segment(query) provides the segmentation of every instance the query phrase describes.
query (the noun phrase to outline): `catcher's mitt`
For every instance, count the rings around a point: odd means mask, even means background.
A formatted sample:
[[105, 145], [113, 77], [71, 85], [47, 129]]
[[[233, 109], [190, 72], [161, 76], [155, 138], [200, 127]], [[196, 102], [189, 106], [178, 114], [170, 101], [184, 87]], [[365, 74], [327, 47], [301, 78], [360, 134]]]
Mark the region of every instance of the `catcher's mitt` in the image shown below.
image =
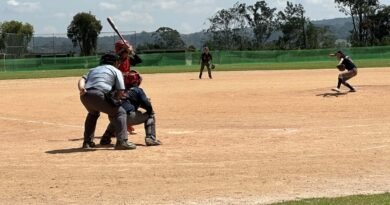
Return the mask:
[[215, 69], [215, 65], [213, 63], [211, 66], [211, 69]]
[[345, 66], [346, 65], [341, 64], [336, 66], [339, 71], [344, 71], [346, 69]]

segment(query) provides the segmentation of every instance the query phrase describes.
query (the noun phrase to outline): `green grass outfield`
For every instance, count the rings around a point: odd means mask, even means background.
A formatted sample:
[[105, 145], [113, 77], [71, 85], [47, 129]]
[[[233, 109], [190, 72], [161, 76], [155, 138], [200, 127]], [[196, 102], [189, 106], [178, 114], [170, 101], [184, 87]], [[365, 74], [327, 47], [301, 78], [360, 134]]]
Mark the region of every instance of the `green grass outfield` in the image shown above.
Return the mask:
[[[321, 61], [277, 63], [258, 63], [234, 64], [230, 64], [216, 65], [215, 71], [234, 71], [257, 70], [286, 70], [309, 69], [324, 69], [335, 68], [337, 61], [333, 59], [328, 61]], [[29, 71], [0, 71], [0, 80], [9, 79], [45, 78], [70, 77], [80, 76], [86, 73], [88, 69], [64, 69], [62, 70], [51, 70]], [[147, 66], [132, 67], [137, 70], [144, 74], [159, 73], [170, 73], [193, 72], [199, 72], [199, 65], [194, 65], [190, 66]], [[379, 67], [390, 67], [390, 59], [365, 59], [363, 60], [356, 60], [355, 62], [358, 68]]]
[[342, 197], [332, 198], [323, 198], [309, 199], [305, 199], [294, 201], [283, 202], [271, 204], [274, 205], [390, 205], [390, 194], [388, 193], [383, 193], [385, 194], [365, 195], [359, 195]]

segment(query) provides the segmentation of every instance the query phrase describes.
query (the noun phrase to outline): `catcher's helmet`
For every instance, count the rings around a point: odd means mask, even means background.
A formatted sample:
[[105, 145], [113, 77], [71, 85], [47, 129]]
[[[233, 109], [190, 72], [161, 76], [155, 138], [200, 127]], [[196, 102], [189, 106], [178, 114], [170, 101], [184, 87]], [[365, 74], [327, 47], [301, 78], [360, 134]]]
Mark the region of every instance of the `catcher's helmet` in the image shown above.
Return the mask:
[[100, 59], [100, 65], [106, 64], [113, 65], [114, 65], [116, 61], [119, 61], [119, 57], [116, 53], [112, 52], [108, 52], [108, 53], [103, 54]]
[[124, 41], [120, 39], [116, 41], [115, 44], [115, 52], [118, 54], [120, 54], [125, 51], [129, 50], [130, 47], [131, 49], [131, 46], [127, 40], [124, 40]]
[[142, 78], [140, 74], [135, 70], [131, 70], [130, 72], [125, 75], [124, 74], [124, 79], [126, 87], [127, 88], [129, 88], [137, 86], [137, 87], [141, 84], [142, 80]]

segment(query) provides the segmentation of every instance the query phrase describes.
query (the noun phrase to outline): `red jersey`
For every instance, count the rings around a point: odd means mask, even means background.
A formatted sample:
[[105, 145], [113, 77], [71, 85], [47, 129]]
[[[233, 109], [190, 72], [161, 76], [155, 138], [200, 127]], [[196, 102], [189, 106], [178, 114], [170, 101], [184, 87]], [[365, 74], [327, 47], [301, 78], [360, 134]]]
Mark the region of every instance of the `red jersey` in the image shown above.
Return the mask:
[[127, 73], [130, 72], [131, 68], [130, 70], [130, 62], [129, 58], [124, 58], [126, 59], [122, 59], [121, 64], [118, 69], [123, 73]]

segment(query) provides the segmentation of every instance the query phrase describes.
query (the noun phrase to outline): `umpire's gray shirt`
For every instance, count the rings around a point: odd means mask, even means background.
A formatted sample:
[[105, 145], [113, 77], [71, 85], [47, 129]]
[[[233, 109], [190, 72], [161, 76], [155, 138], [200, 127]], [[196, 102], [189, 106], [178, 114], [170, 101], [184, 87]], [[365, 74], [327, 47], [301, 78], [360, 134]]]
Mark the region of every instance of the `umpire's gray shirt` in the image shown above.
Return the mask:
[[102, 65], [92, 69], [86, 74], [82, 77], [86, 80], [85, 88], [88, 89], [94, 88], [103, 92], [106, 93], [110, 92], [113, 88], [116, 90], [125, 90], [125, 88], [123, 76], [120, 70], [111, 65]]

